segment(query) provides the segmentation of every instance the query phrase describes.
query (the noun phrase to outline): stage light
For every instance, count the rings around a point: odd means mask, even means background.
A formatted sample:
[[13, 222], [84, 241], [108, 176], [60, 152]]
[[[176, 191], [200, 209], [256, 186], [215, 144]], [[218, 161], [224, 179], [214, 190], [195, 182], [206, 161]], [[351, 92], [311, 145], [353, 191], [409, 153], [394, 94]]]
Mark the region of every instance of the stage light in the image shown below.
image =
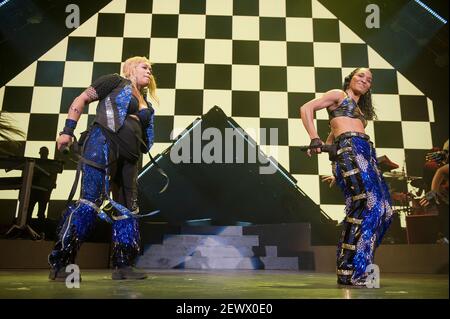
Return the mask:
[[2, 0], [4, 1], [0, 1], [0, 7], [4, 6], [5, 5], [9, 2], [11, 1], [9, 0]]
[[236, 224], [236, 226], [252, 226], [253, 224], [254, 223], [242, 221], [237, 221]]
[[447, 23], [447, 20], [446, 20], [428, 6], [419, 0], [415, 0], [416, 3], [422, 7], [436, 18], [440, 21], [445, 24]]
[[199, 224], [211, 222], [211, 218], [205, 218], [203, 219], [197, 219], [187, 220], [186, 223], [190, 225], [197, 224]]

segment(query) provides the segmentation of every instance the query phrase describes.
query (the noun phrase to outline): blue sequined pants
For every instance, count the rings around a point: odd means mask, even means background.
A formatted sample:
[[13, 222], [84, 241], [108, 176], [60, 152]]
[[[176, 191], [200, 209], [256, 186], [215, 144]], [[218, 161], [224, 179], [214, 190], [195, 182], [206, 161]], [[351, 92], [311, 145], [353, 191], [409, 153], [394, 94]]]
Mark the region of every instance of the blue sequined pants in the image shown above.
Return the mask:
[[[122, 180], [116, 176], [121, 173], [120, 169], [113, 169], [109, 167], [105, 169], [96, 168], [87, 164], [82, 164], [81, 198], [91, 203], [77, 201], [64, 212], [57, 230], [57, 240], [55, 246], [48, 259], [50, 266], [57, 270], [69, 264], [75, 263], [76, 254], [81, 245], [93, 229], [97, 215], [96, 207], [89, 203], [95, 204], [98, 208], [109, 195], [109, 182], [110, 171], [114, 172], [110, 180]], [[140, 239], [137, 219], [133, 217], [114, 221], [112, 227], [112, 241], [113, 247], [111, 259], [112, 267], [118, 267], [132, 265], [139, 252], [139, 245]], [[85, 144], [84, 153], [84, 158], [102, 165], [106, 165], [111, 154], [109, 142], [99, 126], [94, 126], [89, 134]], [[130, 198], [119, 196], [118, 202], [130, 210], [137, 208], [137, 191], [128, 192]], [[134, 183], [137, 175], [137, 162], [134, 169], [131, 175]], [[119, 185], [118, 189], [123, 189], [124, 185]]]
[[341, 135], [335, 140], [338, 151], [334, 172], [337, 183], [345, 195], [345, 217], [343, 223], [343, 229], [337, 247], [337, 271], [338, 283], [349, 285], [364, 285], [367, 275], [366, 270], [368, 266], [374, 263], [374, 251], [381, 242], [384, 235], [390, 224], [392, 215], [391, 201], [388, 188], [378, 167], [375, 150], [367, 135], [358, 133], [349, 132]]

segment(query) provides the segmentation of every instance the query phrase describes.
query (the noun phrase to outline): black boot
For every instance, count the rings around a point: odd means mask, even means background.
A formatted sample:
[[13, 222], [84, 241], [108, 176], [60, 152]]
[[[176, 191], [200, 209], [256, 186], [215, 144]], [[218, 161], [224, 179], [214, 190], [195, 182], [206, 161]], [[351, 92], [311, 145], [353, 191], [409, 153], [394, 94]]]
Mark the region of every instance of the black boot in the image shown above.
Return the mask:
[[112, 275], [112, 280], [122, 280], [129, 279], [133, 280], [140, 279], [144, 279], [148, 276], [143, 272], [136, 271], [131, 265], [134, 265], [135, 260], [139, 252], [139, 246], [121, 244], [114, 241], [113, 245], [112, 260], [112, 264], [114, 268]]
[[353, 280], [352, 281], [351, 276], [338, 276], [338, 278], [337, 283], [339, 288], [367, 288], [367, 281], [366, 277], [363, 277], [357, 280]]
[[[65, 268], [66, 267], [58, 269], [52, 268], [51, 267], [50, 272], [48, 277], [50, 281], [51, 280], [61, 282], [65, 282], [68, 276], [72, 274], [72, 272], [67, 272], [66, 273]], [[81, 277], [81, 273], [79, 276], [79, 280], [80, 282], [82, 281]]]
[[115, 280], [135, 280], [146, 279], [147, 277], [146, 273], [142, 272], [135, 271], [132, 266], [124, 266], [120, 267], [115, 267], [112, 273], [112, 279]]
[[[76, 255], [80, 245], [79, 241], [74, 237], [73, 237], [71, 241], [67, 243], [64, 249], [61, 241], [57, 241], [54, 248], [48, 257], [48, 261], [50, 268], [49, 279], [57, 281], [63, 281], [73, 272], [66, 272], [66, 267], [71, 264], [75, 264]], [[80, 276], [80, 282], [81, 280], [81, 274]]]
[[57, 269], [51, 268], [50, 271], [48, 278], [49, 280], [60, 281], [65, 281], [66, 277], [70, 274], [69, 273], [65, 273], [65, 271], [58, 271]]

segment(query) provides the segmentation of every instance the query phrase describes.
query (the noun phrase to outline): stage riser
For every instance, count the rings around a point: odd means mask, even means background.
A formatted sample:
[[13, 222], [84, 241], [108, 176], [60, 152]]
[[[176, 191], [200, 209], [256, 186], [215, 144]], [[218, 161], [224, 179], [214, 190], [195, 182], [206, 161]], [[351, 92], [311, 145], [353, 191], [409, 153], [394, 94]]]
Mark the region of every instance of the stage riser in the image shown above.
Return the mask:
[[[0, 260], [0, 269], [44, 269], [49, 268], [47, 260], [48, 255], [51, 251], [55, 242], [47, 241], [15, 240], [0, 240], [0, 251], [1, 255]], [[108, 268], [109, 264], [109, 255], [110, 245], [106, 243], [84, 243], [81, 247], [76, 261], [81, 269]]]
[[231, 236], [209, 235], [165, 235], [164, 238], [163, 244], [173, 245], [188, 246], [195, 245], [212, 246], [216, 246], [231, 245], [236, 247], [245, 246], [259, 246], [258, 236]]
[[[139, 257], [136, 266], [140, 268], [159, 269], [181, 268], [190, 269], [272, 269], [285, 270], [314, 269], [312, 252], [295, 250], [296, 247], [310, 247], [310, 227], [306, 224], [288, 225], [235, 226], [213, 226], [209, 225], [197, 226], [181, 226], [181, 234], [164, 234], [162, 244], [146, 245], [143, 256]], [[303, 244], [298, 242], [292, 245], [291, 241], [304, 240]], [[284, 256], [279, 256], [279, 244]], [[286, 234], [296, 233], [288, 239]]]
[[[384, 244], [377, 249], [375, 261], [382, 273], [423, 274], [429, 274], [448, 273], [449, 246], [433, 244], [425, 245], [392, 245]], [[47, 257], [54, 243], [49, 241], [35, 242], [28, 240], [0, 240], [0, 269], [48, 269]], [[310, 269], [319, 273], [334, 273], [336, 260], [336, 246], [312, 246], [310, 252], [298, 252], [300, 269]], [[78, 255], [77, 262], [81, 269], [100, 268], [108, 268], [109, 263], [110, 245], [106, 243], [84, 243]], [[281, 247], [277, 247], [277, 256], [294, 256], [294, 251], [287, 251]], [[260, 251], [255, 255], [263, 258], [265, 248], [259, 247]], [[164, 268], [172, 268], [181, 263], [186, 256], [182, 256], [172, 267]]]
[[[145, 251], [146, 255], [151, 256], [163, 256], [167, 257], [182, 256], [209, 257], [244, 257], [263, 256], [267, 256], [267, 249], [259, 249], [259, 247], [246, 246], [238, 247], [229, 245], [223, 246], [187, 246], [181, 247], [178, 245], [170, 245], [152, 245], [146, 248]], [[270, 250], [271, 256], [276, 256], [276, 246], [274, 251]]]
[[[425, 274], [438, 274], [449, 273], [449, 246], [444, 244], [436, 244], [392, 245], [386, 244], [381, 246], [376, 250], [375, 257], [375, 262], [379, 267], [381, 272], [388, 273]], [[335, 272], [336, 266], [336, 246], [313, 246], [315, 270], [317, 272]]]
[[226, 236], [243, 236], [243, 226], [183, 226], [180, 233], [187, 234], [209, 235], [212, 234]]
[[228, 269], [251, 270], [259, 269], [274, 270], [299, 270], [299, 257], [205, 257], [185, 256], [163, 257], [153, 256], [146, 258], [141, 258], [136, 267], [150, 269], [172, 268], [181, 269]]

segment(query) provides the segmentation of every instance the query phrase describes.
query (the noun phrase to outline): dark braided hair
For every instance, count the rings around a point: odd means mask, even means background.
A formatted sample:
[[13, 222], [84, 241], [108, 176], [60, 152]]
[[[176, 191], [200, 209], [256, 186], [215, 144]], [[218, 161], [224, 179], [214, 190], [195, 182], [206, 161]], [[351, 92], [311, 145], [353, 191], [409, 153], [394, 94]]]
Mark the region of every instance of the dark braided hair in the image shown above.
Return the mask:
[[[377, 119], [377, 114], [376, 116], [375, 110], [372, 103], [371, 90], [370, 88], [366, 93], [360, 96], [358, 103], [357, 103], [361, 110], [364, 114], [365, 118], [369, 120], [373, 120]], [[351, 80], [353, 77], [362, 67], [361, 67], [352, 71], [349, 75], [344, 78], [343, 91], [347, 91], [349, 87]]]

